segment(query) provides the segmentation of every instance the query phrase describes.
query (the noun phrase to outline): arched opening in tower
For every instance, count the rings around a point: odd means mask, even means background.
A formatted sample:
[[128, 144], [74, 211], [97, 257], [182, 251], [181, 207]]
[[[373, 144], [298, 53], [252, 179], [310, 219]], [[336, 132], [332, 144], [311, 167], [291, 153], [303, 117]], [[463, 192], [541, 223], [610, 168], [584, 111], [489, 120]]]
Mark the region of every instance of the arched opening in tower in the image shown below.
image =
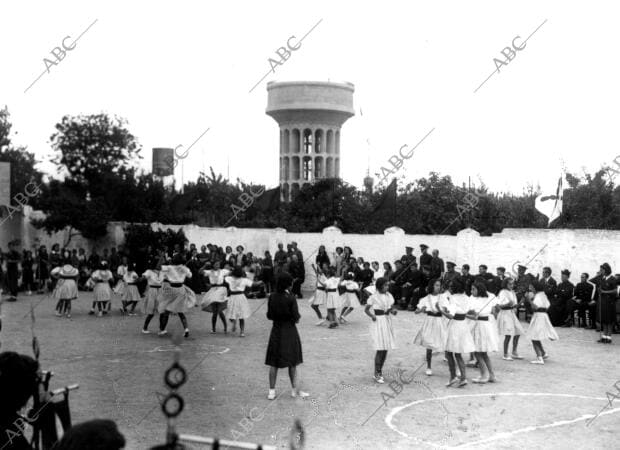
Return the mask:
[[313, 144], [313, 134], [311, 130], [309, 129], [305, 129], [303, 133], [303, 144], [304, 154], [310, 154], [312, 150]]
[[312, 179], [312, 158], [306, 155], [303, 159], [303, 180], [306, 181], [311, 181]]

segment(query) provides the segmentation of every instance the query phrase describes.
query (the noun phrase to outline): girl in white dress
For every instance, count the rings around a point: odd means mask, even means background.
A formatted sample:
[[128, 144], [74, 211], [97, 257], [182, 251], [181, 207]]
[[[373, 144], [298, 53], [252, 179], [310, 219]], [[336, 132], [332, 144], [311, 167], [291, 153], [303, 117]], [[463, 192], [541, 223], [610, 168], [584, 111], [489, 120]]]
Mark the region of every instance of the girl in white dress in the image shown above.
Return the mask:
[[327, 296], [325, 287], [325, 283], [327, 279], [325, 274], [328, 270], [328, 266], [325, 262], [322, 268], [317, 269], [317, 267], [312, 263], [312, 267], [315, 272], [316, 276], [316, 288], [314, 296], [310, 298], [309, 302], [311, 307], [315, 312], [319, 320], [315, 325], [319, 326], [326, 322], [323, 317], [319, 307], [325, 304]]
[[472, 379], [473, 382], [483, 384], [489, 382], [496, 382], [496, 378], [490, 360], [488, 356], [488, 352], [496, 352], [499, 347], [499, 341], [496, 323], [492, 321], [493, 312], [498, 300], [493, 294], [488, 294], [484, 282], [476, 281], [472, 286], [467, 315], [474, 321], [474, 326], [472, 332], [475, 349], [475, 356], [480, 368], [480, 377]]
[[94, 298], [93, 302], [97, 310], [97, 314], [99, 317], [103, 316], [103, 311], [107, 309], [108, 302], [110, 302], [112, 298], [112, 290], [109, 283], [114, 279], [112, 272], [108, 268], [106, 261], [101, 261], [98, 269], [91, 274], [89, 281], [94, 284], [93, 292]]
[[53, 292], [53, 297], [58, 300], [59, 306], [56, 315], [61, 317], [64, 312], [67, 318], [71, 318], [71, 302], [78, 298], [78, 291], [76, 281], [79, 275], [78, 269], [66, 263], [63, 267], [59, 266], [53, 269], [50, 274], [52, 277], [58, 280]]
[[[140, 299], [139, 291], [137, 285], [139, 278], [138, 274], [134, 271], [135, 267], [134, 263], [130, 263], [123, 277], [124, 286], [122, 294], [122, 304], [121, 313], [127, 313], [131, 316], [135, 316], [135, 309]], [[132, 308], [129, 311], [128, 308]]]
[[[522, 327], [514, 310], [518, 303], [516, 295], [514, 291], [514, 280], [511, 278], [505, 278], [502, 282], [502, 288], [498, 296], [498, 307], [499, 311], [497, 315], [498, 332], [500, 336], [504, 336], [503, 349], [504, 355], [502, 359], [509, 361], [516, 359], [524, 359], [518, 354], [517, 349], [520, 336], [526, 333]], [[508, 350], [511, 337], [513, 342], [512, 349], [512, 356], [509, 355]]]
[[526, 334], [531, 341], [538, 358], [530, 363], [535, 364], [544, 364], [544, 360], [548, 359], [548, 356], [544, 349], [541, 340], [548, 339], [552, 341], [560, 339], [550, 321], [547, 311], [550, 305], [550, 303], [544, 291], [544, 287], [541, 282], [536, 281], [530, 285], [527, 297], [530, 301], [533, 314], [529, 327]]
[[214, 261], [212, 269], [203, 271], [202, 274], [207, 277], [209, 284], [209, 289], [204, 295], [201, 304], [201, 310], [212, 313], [211, 323], [212, 325], [212, 333], [216, 332], [217, 317], [219, 317], [223, 324], [225, 334], [227, 334], [227, 324], [224, 312], [227, 307], [227, 287], [225, 283], [225, 278], [230, 274], [230, 270], [224, 269], [220, 269], [220, 261]]
[[237, 320], [239, 320], [240, 328], [240, 337], [245, 337], [244, 331], [245, 325], [245, 319], [249, 318], [252, 313], [247, 299], [244, 293], [246, 288], [262, 284], [262, 281], [254, 282], [244, 276], [243, 270], [240, 266], [236, 266], [232, 271], [231, 275], [224, 278], [229, 287], [230, 293], [228, 298], [227, 313], [227, 317], [232, 323], [232, 333], [236, 331]]
[[423, 324], [414, 339], [414, 343], [418, 344], [426, 348], [426, 358], [427, 364], [426, 375], [432, 376], [431, 363], [433, 351], [438, 352], [444, 352], [447, 335], [447, 331], [440, 308], [447, 305], [445, 297], [441, 292], [442, 288], [441, 280], [436, 279], [429, 282], [428, 290], [430, 293], [419, 301], [414, 314], [426, 313]]
[[160, 330], [158, 334], [161, 336], [167, 334], [166, 328], [170, 314], [174, 313], [178, 315], [184, 329], [184, 337], [188, 338], [189, 332], [187, 320], [185, 313], [196, 304], [196, 299], [195, 294], [191, 288], [184, 284], [185, 278], [192, 278], [192, 273], [183, 263], [183, 259], [180, 254], [174, 256], [172, 260], [172, 265], [162, 265], [161, 271], [163, 276], [163, 282], [161, 290], [157, 298], [160, 323]]
[[327, 318], [330, 323], [329, 328], [334, 328], [338, 326], [335, 311], [341, 307], [340, 297], [338, 293], [338, 287], [340, 283], [340, 278], [336, 277], [336, 271], [334, 267], [330, 267], [328, 271], [328, 279], [323, 283], [319, 281], [319, 284], [323, 284], [326, 289], [326, 296]]
[[142, 333], [147, 334], [151, 332], [148, 329], [150, 322], [158, 310], [158, 298], [160, 295], [163, 285], [164, 277], [160, 269], [161, 265], [158, 261], [154, 261], [151, 268], [143, 273], [142, 278], [147, 281], [147, 285], [144, 297], [144, 312], [146, 316], [142, 329]]
[[[450, 381], [445, 385], [448, 387], [458, 384], [458, 388], [467, 385], [466, 372], [466, 367], [461, 354], [475, 352], [476, 348], [473, 339], [470, 328], [465, 320], [466, 314], [469, 310], [469, 298], [464, 292], [464, 284], [458, 279], [453, 279], [450, 284], [450, 301], [448, 305], [442, 307], [442, 314], [450, 320], [447, 325], [446, 356], [448, 360], [450, 375]], [[457, 377], [456, 370], [456, 364], [460, 371], [460, 378]]]
[[374, 378], [375, 382], [382, 384], [385, 382], [382, 375], [382, 371], [387, 355], [388, 350], [392, 350], [396, 348], [396, 343], [393, 328], [389, 314], [396, 315], [397, 311], [394, 308], [394, 299], [388, 291], [388, 280], [385, 278], [379, 278], [376, 283], [376, 292], [369, 297], [365, 309], [365, 313], [371, 318], [373, 322], [370, 327], [370, 332], [376, 352]]
[[343, 324], [348, 321], [344, 318], [353, 311], [357, 307], [361, 307], [358, 297], [359, 290], [360, 288], [357, 282], [353, 281], [353, 273], [350, 272], [344, 275], [344, 280], [339, 284], [345, 288], [345, 292], [340, 296], [340, 300], [343, 307], [338, 321]]

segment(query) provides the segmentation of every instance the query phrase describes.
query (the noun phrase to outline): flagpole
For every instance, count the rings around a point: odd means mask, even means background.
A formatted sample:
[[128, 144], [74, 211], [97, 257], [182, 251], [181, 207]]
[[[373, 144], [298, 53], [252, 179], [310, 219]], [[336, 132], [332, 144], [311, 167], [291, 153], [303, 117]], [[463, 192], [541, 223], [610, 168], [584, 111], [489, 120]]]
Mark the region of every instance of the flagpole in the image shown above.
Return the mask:
[[396, 209], [397, 191], [397, 182], [395, 177], [394, 179], [395, 187], [394, 191], [394, 195], [393, 214], [393, 226], [396, 226]]

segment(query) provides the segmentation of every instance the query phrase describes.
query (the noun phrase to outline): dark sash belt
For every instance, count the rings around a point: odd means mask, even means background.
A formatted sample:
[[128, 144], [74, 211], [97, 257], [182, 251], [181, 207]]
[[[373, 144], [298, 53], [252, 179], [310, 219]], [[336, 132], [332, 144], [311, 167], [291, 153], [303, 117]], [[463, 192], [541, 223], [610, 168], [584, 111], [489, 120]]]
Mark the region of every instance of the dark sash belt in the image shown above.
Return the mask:
[[374, 310], [375, 317], [376, 316], [381, 316], [386, 314], [387, 313], [383, 310]]
[[319, 286], [318, 285], [316, 289], [321, 291], [325, 291], [326, 290], [325, 287]]
[[137, 286], [137, 283], [134, 282], [130, 283], [128, 281], [127, 285], [130, 286]]
[[547, 313], [547, 308], [539, 308], [534, 312]]
[[237, 295], [244, 294], [245, 291], [230, 291], [230, 295]]
[[160, 288], [163, 286], [159, 285], [149, 285], [149, 288]]
[[354, 293], [358, 292], [356, 290], [352, 290], [346, 289], [345, 292], [350, 293]]
[[210, 286], [211, 288], [218, 287], [225, 287], [225, 285], [223, 284], [211, 284]]
[[476, 320], [483, 321], [487, 321], [489, 320], [488, 316], [478, 316]]
[[427, 317], [428, 316], [435, 317], [441, 317], [442, 315], [442, 313], [434, 312], [426, 312]]
[[461, 321], [465, 320], [466, 316], [465, 314], [455, 314], [453, 318], [455, 320]]
[[73, 276], [65, 276], [61, 275], [60, 278], [63, 279], [75, 279], [73, 278], [77, 277], [77, 275]]
[[326, 289], [326, 292], [337, 292], [337, 289]]
[[510, 310], [514, 308], [514, 306], [500, 306], [500, 309], [503, 310]]
[[170, 286], [170, 287], [177, 288], [181, 287], [185, 284], [178, 282], [169, 282]]

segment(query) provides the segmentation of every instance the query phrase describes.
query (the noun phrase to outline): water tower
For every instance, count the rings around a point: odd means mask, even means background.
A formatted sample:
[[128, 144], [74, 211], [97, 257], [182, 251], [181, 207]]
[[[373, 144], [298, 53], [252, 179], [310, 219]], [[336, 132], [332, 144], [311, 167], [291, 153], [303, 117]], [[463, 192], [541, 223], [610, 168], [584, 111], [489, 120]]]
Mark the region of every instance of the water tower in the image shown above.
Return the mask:
[[280, 127], [280, 178], [281, 196], [283, 201], [290, 201], [303, 185], [324, 178], [340, 178], [340, 130], [345, 121], [354, 115], [353, 102], [354, 85], [350, 83], [320, 82], [297, 82], [269, 82], [267, 86], [268, 102], [266, 113], [276, 120]]

